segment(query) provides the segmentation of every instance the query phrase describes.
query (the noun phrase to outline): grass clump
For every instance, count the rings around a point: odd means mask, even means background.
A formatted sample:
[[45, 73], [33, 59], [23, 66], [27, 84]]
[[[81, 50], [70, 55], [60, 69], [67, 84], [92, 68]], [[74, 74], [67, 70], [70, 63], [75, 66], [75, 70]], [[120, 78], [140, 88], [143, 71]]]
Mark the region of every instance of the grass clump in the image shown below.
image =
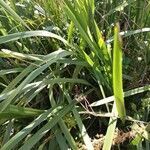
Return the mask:
[[[17, 149], [74, 149], [83, 149], [94, 150], [101, 149], [108, 150], [112, 148], [125, 149], [149, 149], [149, 130], [149, 114], [149, 98], [150, 84], [149, 75], [150, 69], [149, 65], [150, 59], [149, 55], [150, 17], [149, 13], [150, 4], [148, 0], [138, 1], [121, 1], [117, 2], [113, 1], [81, 0], [72, 1], [68, 0], [28, 1], [23, 0], [19, 2], [15, 0], [7, 1], [0, 0], [0, 5], [0, 70], [0, 149], [4, 150]], [[118, 26], [116, 22], [120, 23], [120, 31]]]

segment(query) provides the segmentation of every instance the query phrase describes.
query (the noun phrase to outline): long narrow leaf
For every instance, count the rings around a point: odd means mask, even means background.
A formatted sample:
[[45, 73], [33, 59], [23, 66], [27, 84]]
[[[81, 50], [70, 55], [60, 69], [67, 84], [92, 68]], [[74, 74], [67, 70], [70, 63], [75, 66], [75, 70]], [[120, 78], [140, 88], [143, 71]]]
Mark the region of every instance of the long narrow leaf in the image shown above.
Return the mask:
[[112, 111], [112, 115], [113, 113], [115, 117], [110, 117], [109, 123], [105, 137], [103, 148], [103, 150], [110, 150], [111, 148], [112, 143], [113, 139], [116, 126], [117, 122], [117, 116], [116, 118], [117, 114], [117, 111], [115, 103], [114, 103]]
[[66, 40], [59, 36], [53, 33], [47, 31], [41, 30], [37, 30], [35, 31], [30, 31], [22, 32], [11, 34], [5, 36], [1, 36], [0, 39], [0, 44], [5, 43], [12, 41], [17, 41], [15, 40], [31, 37], [39, 37], [37, 36], [42, 37], [49, 37], [57, 39], [61, 41], [65, 44], [69, 44], [68, 43]]
[[123, 95], [123, 91], [122, 74], [122, 52], [121, 45], [122, 47], [121, 38], [119, 35], [119, 26], [118, 23], [115, 27], [114, 32], [114, 40], [113, 57], [113, 88], [115, 99], [116, 106], [117, 108], [118, 114], [123, 121], [126, 115], [124, 101]]
[[[128, 97], [134, 95], [147, 91], [150, 91], [150, 85], [148, 85], [146, 86], [137, 88], [124, 92], [124, 97]], [[107, 103], [115, 101], [114, 100], [114, 96], [110, 96], [110, 97], [105, 98], [92, 103], [90, 106], [93, 107], [99, 106]]]
[[34, 109], [17, 106], [13, 105], [9, 105], [6, 110], [1, 113], [0, 114], [0, 119], [7, 118], [9, 119], [14, 118], [21, 118], [32, 117], [37, 116], [44, 112], [43, 110]]

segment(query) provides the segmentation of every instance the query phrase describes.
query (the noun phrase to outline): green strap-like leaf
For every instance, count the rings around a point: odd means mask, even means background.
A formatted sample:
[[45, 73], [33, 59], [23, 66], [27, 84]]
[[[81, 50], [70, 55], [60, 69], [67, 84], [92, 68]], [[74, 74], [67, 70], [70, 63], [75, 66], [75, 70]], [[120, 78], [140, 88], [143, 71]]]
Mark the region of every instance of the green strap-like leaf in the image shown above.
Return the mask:
[[5, 43], [12, 41], [15, 41], [19, 39], [31, 37], [49, 37], [57, 39], [61, 41], [65, 44], [69, 44], [68, 43], [66, 40], [59, 36], [53, 33], [47, 31], [41, 30], [38, 30], [34, 31], [30, 31], [22, 32], [11, 34], [5, 36], [1, 36], [0, 39], [0, 44]]
[[113, 56], [113, 88], [115, 99], [115, 101], [119, 117], [120, 117], [123, 121], [126, 115], [124, 101], [123, 95], [123, 91], [122, 74], [122, 52], [121, 45], [122, 47], [121, 38], [119, 35], [119, 24], [117, 24], [114, 29], [114, 39]]
[[117, 122], [117, 118], [116, 115], [117, 117], [117, 112], [115, 102], [113, 105], [112, 113], [116, 116], [114, 117], [110, 117], [109, 122], [109, 123], [105, 137], [103, 148], [103, 150], [110, 150], [111, 148], [112, 143], [114, 135]]
[[9, 105], [5, 111], [1, 113], [0, 112], [0, 117], [1, 119], [5, 118], [3, 119], [9, 118], [7, 119], [14, 118], [21, 118], [32, 117], [37, 116], [44, 112], [43, 110], [34, 109], [30, 108], [22, 107], [13, 105]]

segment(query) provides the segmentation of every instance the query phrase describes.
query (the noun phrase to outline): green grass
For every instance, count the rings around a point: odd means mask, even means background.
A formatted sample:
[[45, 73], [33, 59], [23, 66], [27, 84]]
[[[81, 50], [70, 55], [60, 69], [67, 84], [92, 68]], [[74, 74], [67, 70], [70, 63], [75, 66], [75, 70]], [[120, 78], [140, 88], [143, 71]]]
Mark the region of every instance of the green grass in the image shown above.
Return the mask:
[[122, 40], [120, 35], [119, 37], [119, 24], [116, 24], [114, 31], [114, 39], [113, 56], [113, 88], [115, 99], [115, 103], [117, 108], [118, 114], [123, 121], [125, 121], [125, 117], [126, 115], [124, 102], [123, 95], [123, 86], [122, 79], [123, 81], [122, 74]]
[[[125, 149], [149, 149], [150, 145], [149, 124], [149, 110], [150, 82], [149, 78], [150, 66], [150, 39], [150, 2], [147, 0], [117, 1], [79, 0], [74, 1], [66, 0], [50, 0], [46, 1], [42, 0], [28, 1], [23, 0], [19, 2], [15, 0], [7, 1], [0, 0], [0, 100], [0, 149], [4, 150], [17, 149], [59, 149], [63, 150], [71, 149], [75, 150], [85, 148], [89, 150], [95, 149], [96, 144], [94, 143], [96, 136], [100, 134], [106, 137], [104, 139], [100, 137], [100, 148], [104, 150], [108, 150], [112, 148]], [[114, 138], [117, 133], [117, 129], [125, 134], [130, 132], [134, 135], [124, 142], [116, 144]], [[115, 22], [119, 22], [120, 28], [116, 25]]]

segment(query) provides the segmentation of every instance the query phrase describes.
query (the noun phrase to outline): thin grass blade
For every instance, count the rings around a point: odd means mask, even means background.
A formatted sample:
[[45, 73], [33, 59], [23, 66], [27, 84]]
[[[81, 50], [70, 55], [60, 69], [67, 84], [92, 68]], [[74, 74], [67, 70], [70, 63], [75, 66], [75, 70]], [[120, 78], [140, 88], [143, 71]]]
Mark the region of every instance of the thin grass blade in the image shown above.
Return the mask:
[[112, 143], [113, 139], [116, 126], [117, 122], [117, 116], [116, 118], [117, 114], [117, 111], [115, 103], [114, 103], [112, 111], [112, 115], [113, 113], [115, 117], [111, 117], [109, 121], [109, 123], [105, 137], [103, 148], [103, 150], [110, 150], [111, 148]]

